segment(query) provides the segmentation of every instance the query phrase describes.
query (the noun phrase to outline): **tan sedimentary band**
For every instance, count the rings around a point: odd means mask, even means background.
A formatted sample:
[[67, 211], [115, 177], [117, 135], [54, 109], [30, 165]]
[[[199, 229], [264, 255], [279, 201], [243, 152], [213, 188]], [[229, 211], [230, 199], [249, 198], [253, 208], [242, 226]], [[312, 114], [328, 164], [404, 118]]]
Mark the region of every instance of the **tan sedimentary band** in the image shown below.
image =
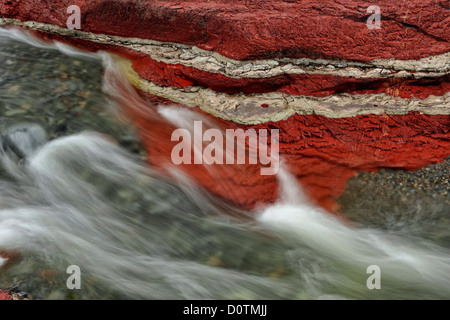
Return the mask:
[[[430, 96], [425, 99], [404, 99], [383, 94], [339, 94], [326, 97], [298, 96], [276, 92], [257, 94], [228, 94], [201, 87], [190, 87], [182, 89], [171, 87], [161, 86], [141, 78], [132, 67], [131, 62], [115, 56], [116, 62], [131, 83], [139, 89], [151, 94], [191, 107], [197, 106], [206, 112], [223, 119], [243, 124], [257, 124], [266, 122], [283, 120], [294, 114], [316, 114], [336, 118], [348, 117], [366, 114], [405, 114], [411, 111], [417, 111], [426, 114], [433, 114], [450, 115], [450, 93], [440, 96]], [[269, 107], [262, 107], [263, 103]]]
[[377, 59], [367, 63], [343, 60], [307, 59], [290, 59], [286, 58], [280, 59], [244, 61], [233, 60], [214, 52], [203, 50], [197, 47], [175, 43], [154, 41], [146, 39], [130, 38], [91, 33], [78, 30], [72, 30], [54, 25], [30, 21], [23, 22], [17, 19], [0, 18], [0, 25], [14, 25], [34, 30], [110, 45], [114, 45], [135, 50], [149, 55], [152, 59], [169, 64], [179, 64], [208, 72], [221, 74], [231, 78], [267, 78], [285, 74], [314, 74], [361, 78], [410, 78], [437, 77], [447, 75], [450, 71], [450, 52], [417, 60]]

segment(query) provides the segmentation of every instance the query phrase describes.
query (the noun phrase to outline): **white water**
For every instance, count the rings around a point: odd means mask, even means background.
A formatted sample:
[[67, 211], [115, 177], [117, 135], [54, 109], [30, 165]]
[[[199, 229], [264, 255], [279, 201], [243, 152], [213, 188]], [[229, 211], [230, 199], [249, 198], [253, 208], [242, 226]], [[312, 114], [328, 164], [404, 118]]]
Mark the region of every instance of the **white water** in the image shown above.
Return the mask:
[[[74, 264], [80, 266], [83, 273], [83, 289], [96, 297], [109, 297], [106, 293], [121, 297], [162, 299], [257, 298], [448, 298], [450, 293], [450, 250], [425, 241], [413, 244], [410, 239], [378, 230], [353, 227], [310, 203], [295, 180], [283, 164], [279, 173], [280, 197], [278, 203], [255, 212], [243, 212], [215, 198], [173, 168], [171, 177], [162, 176], [158, 171], [141, 163], [105, 136], [94, 132], [85, 132], [47, 142], [39, 127], [31, 126], [29, 131], [20, 133], [13, 127], [9, 132], [12, 144], [22, 151], [23, 160], [4, 145], [0, 149], [0, 250], [17, 252], [26, 257], [36, 256], [36, 266], [57, 270], [64, 277], [65, 267]], [[104, 90], [112, 98], [111, 109], [118, 108], [114, 101], [133, 96], [133, 104], [145, 113], [145, 105], [118, 72], [109, 56], [84, 53], [64, 45], [54, 46], [67, 55], [101, 60], [105, 67]], [[266, 261], [269, 265], [271, 255], [284, 257], [285, 276], [270, 278], [265, 272], [250, 270], [250, 262], [232, 265], [238, 258], [258, 262], [258, 250], [270, 256]], [[159, 111], [169, 122], [188, 127], [200, 116], [189, 110], [160, 106]], [[52, 47], [18, 31], [0, 29], [0, 39], [11, 38], [47, 49]], [[369, 291], [366, 286], [366, 268], [377, 264], [381, 269], [381, 290]], [[233, 256], [232, 262], [225, 267], [208, 265], [208, 256], [215, 256], [218, 250], [220, 259]], [[133, 200], [127, 205], [117, 199], [128, 192]], [[253, 244], [247, 252], [234, 257], [240, 249]], [[245, 222], [249, 215], [257, 218], [251, 222]], [[202, 243], [211, 237], [212, 246]]]

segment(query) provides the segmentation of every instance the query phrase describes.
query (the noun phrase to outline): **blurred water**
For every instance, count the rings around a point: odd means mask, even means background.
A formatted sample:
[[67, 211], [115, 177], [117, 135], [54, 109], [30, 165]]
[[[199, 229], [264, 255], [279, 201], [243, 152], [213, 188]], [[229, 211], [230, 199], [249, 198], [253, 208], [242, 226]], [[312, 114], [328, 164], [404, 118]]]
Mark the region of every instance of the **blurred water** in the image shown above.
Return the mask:
[[[170, 299], [417, 299], [444, 299], [450, 297], [450, 253], [447, 247], [422, 239], [412, 240], [401, 235], [362, 226], [355, 227], [311, 204], [284, 165], [279, 172], [280, 198], [276, 204], [249, 212], [237, 208], [210, 194], [174, 167], [166, 174], [146, 164], [140, 148], [132, 143], [133, 135], [118, 106], [125, 95], [140, 112], [145, 113], [145, 105], [122, 76], [109, 55], [84, 53], [63, 45], [51, 46], [19, 31], [0, 29], [0, 67], [5, 69], [0, 87], [0, 119], [2, 139], [0, 145], [0, 250], [19, 254], [13, 262], [0, 268], [0, 288], [6, 289], [16, 285], [37, 299], [98, 299], [121, 298]], [[48, 78], [32, 86], [27, 79], [53, 72], [51, 66], [57, 62], [73, 67], [63, 71], [74, 77], [61, 92], [83, 92], [89, 87], [91, 100], [86, 105], [68, 95], [54, 99], [62, 78]], [[184, 122], [188, 128], [194, 120], [206, 120], [189, 110], [161, 105], [158, 113], [169, 122]], [[66, 289], [66, 267], [78, 264], [82, 272], [82, 290]], [[366, 268], [377, 264], [381, 270], [381, 290], [368, 290]], [[22, 64], [26, 64], [29, 74], [13, 74]], [[66, 111], [65, 104], [73, 103], [77, 112]], [[38, 112], [33, 111], [34, 103], [39, 105]], [[86, 100], [85, 94], [79, 94], [82, 102]], [[60, 129], [62, 118], [65, 131]], [[50, 114], [40, 119], [43, 112]]]

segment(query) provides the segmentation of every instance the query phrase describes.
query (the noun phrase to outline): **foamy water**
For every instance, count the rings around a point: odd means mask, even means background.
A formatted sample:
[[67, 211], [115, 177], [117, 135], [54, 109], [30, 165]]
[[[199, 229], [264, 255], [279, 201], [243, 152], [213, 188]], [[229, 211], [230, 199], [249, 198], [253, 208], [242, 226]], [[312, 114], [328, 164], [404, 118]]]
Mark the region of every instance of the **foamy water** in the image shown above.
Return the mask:
[[[56, 286], [65, 291], [66, 267], [77, 264], [82, 269], [82, 287], [79, 298], [214, 299], [285, 299], [448, 298], [450, 293], [450, 250], [423, 239], [413, 243], [409, 238], [379, 230], [352, 226], [351, 222], [342, 220], [319, 208], [309, 201], [287, 167], [282, 163], [278, 176], [280, 197], [277, 203], [247, 213], [215, 197], [197, 185], [169, 162], [167, 175], [145, 164], [118, 145], [113, 139], [97, 132], [84, 132], [48, 141], [43, 127], [30, 123], [10, 127], [2, 134], [9, 139], [0, 145], [0, 250], [20, 253], [22, 262], [1, 267], [5, 260], [0, 257], [0, 284], [13, 277], [27, 277], [42, 270], [56, 270]], [[51, 46], [19, 31], [0, 29], [0, 43], [12, 39], [48, 50], [59, 50], [68, 56], [99, 61], [105, 68], [103, 88], [111, 101], [105, 107], [115, 116], [124, 117], [119, 107], [124, 97], [144, 115], [146, 105], [127, 82], [109, 55], [85, 53], [62, 44]], [[177, 127], [191, 129], [194, 121], [201, 120], [211, 126], [216, 125], [197, 113], [179, 107], [159, 106], [158, 112], [162, 120]], [[367, 267], [378, 265], [381, 271], [381, 290], [369, 290], [366, 285]], [[33, 288], [49, 285], [46, 281], [33, 277]], [[46, 298], [45, 294], [36, 293], [36, 298]]]

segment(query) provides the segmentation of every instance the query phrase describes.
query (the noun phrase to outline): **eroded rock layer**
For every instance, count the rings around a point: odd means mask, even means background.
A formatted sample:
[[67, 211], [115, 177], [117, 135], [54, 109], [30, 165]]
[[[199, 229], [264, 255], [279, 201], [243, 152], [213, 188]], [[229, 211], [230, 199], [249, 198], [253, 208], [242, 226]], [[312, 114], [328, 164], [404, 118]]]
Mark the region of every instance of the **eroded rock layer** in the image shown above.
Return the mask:
[[[344, 190], [346, 181], [359, 170], [374, 170], [385, 167], [413, 170], [430, 163], [441, 161], [450, 154], [450, 3], [444, 0], [409, 1], [407, 5], [396, 0], [378, 4], [381, 12], [380, 29], [371, 29], [366, 25], [370, 15], [366, 9], [374, 3], [366, 1], [273, 1], [269, 0], [243, 1], [114, 1], [110, 0], [76, 1], [4, 1], [0, 3], [1, 24], [30, 29], [42, 38], [66, 42], [91, 51], [105, 50], [126, 58], [126, 62], [119, 60], [124, 73], [147, 103], [148, 117], [128, 106], [129, 114], [141, 130], [141, 136], [152, 163], [165, 169], [175, 143], [171, 141], [171, 135], [176, 126], [167, 126], [157, 114], [156, 107], [160, 104], [173, 104], [190, 108], [216, 122], [221, 128], [264, 129], [280, 129], [280, 155], [291, 172], [295, 174], [310, 196], [325, 208], [334, 211], [338, 210], [334, 201]], [[275, 176], [260, 176], [260, 165], [216, 165], [214, 170], [203, 165], [181, 165], [181, 169], [200, 184], [222, 197], [246, 207], [276, 200], [277, 181]], [[81, 30], [67, 29], [67, 6], [77, 4], [81, 13]], [[134, 100], [123, 98], [125, 108]]]

